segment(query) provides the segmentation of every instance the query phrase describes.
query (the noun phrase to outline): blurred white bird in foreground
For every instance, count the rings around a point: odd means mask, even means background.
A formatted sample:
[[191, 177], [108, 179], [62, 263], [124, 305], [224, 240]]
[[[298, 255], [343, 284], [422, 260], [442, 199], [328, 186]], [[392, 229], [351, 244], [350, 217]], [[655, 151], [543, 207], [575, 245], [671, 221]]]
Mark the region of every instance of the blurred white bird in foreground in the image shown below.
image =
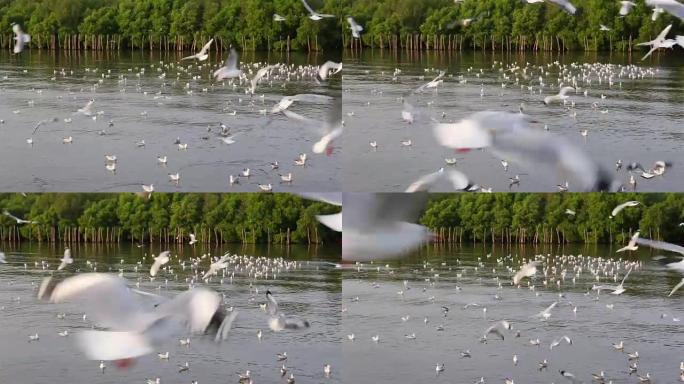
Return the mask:
[[399, 257], [408, 253], [430, 239], [431, 234], [427, 228], [415, 223], [424, 207], [427, 199], [427, 193], [394, 194], [344, 193], [343, 198], [343, 207], [345, 214], [343, 222], [342, 259], [348, 261], [365, 261], [386, 259]]
[[[182, 333], [209, 334], [217, 341], [226, 339], [237, 312], [227, 313], [221, 306], [221, 298], [218, 293], [202, 288], [196, 288], [181, 293], [170, 299], [147, 293], [134, 291], [128, 288], [125, 280], [114, 275], [99, 273], [86, 273], [70, 277], [60, 282], [54, 281], [52, 277], [45, 278], [39, 289], [38, 297], [53, 303], [73, 302], [78, 304], [97, 325], [106, 330], [85, 330], [75, 335], [77, 344], [88, 359], [108, 361], [115, 360], [122, 366], [130, 364], [131, 359], [154, 352], [162, 343]], [[153, 297], [154, 302], [143, 302], [143, 298], [148, 300]]]
[[580, 191], [613, 191], [618, 188], [609, 172], [599, 166], [576, 145], [562, 138], [542, 133], [528, 127], [525, 116], [518, 113], [483, 111], [474, 114], [456, 123], [442, 123], [434, 125], [433, 132], [439, 144], [453, 149], [464, 150], [483, 148], [490, 148], [495, 155], [510, 162], [516, 161], [534, 170], [543, 166], [553, 168], [560, 174], [571, 174], [575, 180], [575, 184]]

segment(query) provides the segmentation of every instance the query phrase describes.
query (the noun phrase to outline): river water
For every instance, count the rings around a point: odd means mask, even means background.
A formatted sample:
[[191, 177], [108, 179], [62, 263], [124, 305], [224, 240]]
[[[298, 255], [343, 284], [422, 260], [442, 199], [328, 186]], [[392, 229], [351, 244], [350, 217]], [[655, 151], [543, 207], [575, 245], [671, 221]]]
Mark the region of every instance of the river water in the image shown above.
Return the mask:
[[[341, 167], [338, 147], [329, 156], [312, 154], [312, 145], [323, 135], [317, 129], [287, 118], [283, 114], [271, 115], [270, 110], [283, 96], [308, 93], [340, 97], [340, 75], [333, 76], [329, 82], [317, 83], [313, 77], [302, 76], [301, 66], [315, 66], [336, 58], [322, 55], [248, 53], [240, 59], [249, 79], [265, 63], [291, 65], [287, 71], [269, 81], [262, 82], [253, 98], [245, 94], [245, 84], [233, 87], [229, 81], [214, 83], [211, 73], [222, 61], [214, 52], [203, 68], [191, 61], [179, 62], [181, 55], [123, 51], [119, 53], [66, 53], [31, 50], [17, 57], [0, 52], [0, 120], [4, 121], [0, 126], [0, 188], [4, 191], [38, 192], [139, 191], [142, 184], [153, 184], [157, 190], [210, 192], [231, 191], [259, 191], [258, 184], [273, 184], [273, 191], [339, 191], [338, 177]], [[332, 104], [298, 103], [291, 110], [314, 120], [325, 120], [332, 109]], [[235, 144], [221, 142], [219, 122], [225, 124], [234, 136]], [[251, 177], [231, 186], [228, 181], [230, 175], [238, 176], [246, 167], [251, 169]], [[105, 155], [115, 155], [118, 160], [115, 174], [105, 167]], [[75, 113], [93, 99], [92, 112], [98, 120]], [[308, 164], [303, 167], [293, 164], [299, 153], [308, 153]], [[294, 178], [292, 184], [281, 184], [279, 174], [291, 173]], [[180, 174], [180, 184], [170, 182], [168, 174]], [[174, 144], [177, 138], [188, 147], [182, 151]], [[157, 162], [157, 156], [167, 156], [165, 167]], [[36, 123], [50, 120], [33, 134]], [[278, 161], [280, 169], [272, 170], [270, 163]], [[72, 144], [63, 144], [63, 138], [73, 138]], [[33, 146], [26, 143], [28, 138], [33, 138]], [[144, 139], [145, 147], [135, 145]]]
[[[682, 333], [684, 306], [681, 291], [667, 298], [672, 287], [683, 277], [651, 259], [659, 253], [643, 250], [630, 254], [615, 254], [616, 249], [601, 246], [556, 248], [469, 246], [460, 247], [427, 247], [403, 260], [369, 265], [351, 266], [345, 270], [343, 288], [344, 382], [413, 383], [473, 383], [483, 377], [486, 383], [502, 383], [506, 377], [517, 383], [560, 383], [569, 382], [559, 374], [559, 369], [571, 372], [583, 383], [592, 382], [592, 373], [603, 371], [608, 383], [639, 383], [637, 375], [651, 374], [655, 382], [672, 383], [679, 381], [679, 365], [684, 355], [684, 338]], [[527, 280], [518, 288], [511, 286], [511, 278], [523, 259], [538, 255], [550, 255], [531, 282], [535, 290], [529, 290]], [[626, 272], [620, 257], [623, 261], [638, 262], [624, 284], [627, 291], [617, 296], [603, 290], [599, 296], [590, 290], [593, 284], [618, 284]], [[490, 333], [486, 344], [479, 341], [488, 326], [504, 319], [512, 324], [512, 331], [502, 330], [504, 341]], [[639, 353], [637, 372], [629, 375], [627, 353]], [[554, 302], [558, 302], [547, 321], [532, 317]], [[573, 344], [563, 341], [551, 349], [551, 342], [568, 335]], [[603, 274], [616, 268], [618, 272], [618, 282]], [[624, 352], [617, 351], [612, 345], [624, 341]], [[555, 284], [564, 270], [567, 276], [559, 287]], [[539, 370], [538, 363], [546, 359], [549, 369]], [[437, 376], [436, 364], [444, 364], [444, 371]], [[532, 339], [540, 339], [540, 346], [529, 345]], [[461, 357], [461, 352], [470, 350], [471, 357]], [[519, 360], [516, 366], [512, 361], [515, 354]], [[377, 335], [380, 340], [376, 343], [371, 338]], [[346, 337], [354, 333], [354, 342]], [[591, 270], [599, 274], [598, 282]], [[445, 316], [442, 307], [449, 308]]]

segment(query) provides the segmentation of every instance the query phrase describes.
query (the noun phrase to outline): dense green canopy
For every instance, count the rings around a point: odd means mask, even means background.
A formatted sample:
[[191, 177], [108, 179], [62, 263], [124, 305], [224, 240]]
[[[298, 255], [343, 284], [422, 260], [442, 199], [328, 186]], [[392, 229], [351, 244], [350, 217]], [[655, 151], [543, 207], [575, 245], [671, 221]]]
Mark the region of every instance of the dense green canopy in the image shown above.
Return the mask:
[[[291, 49], [305, 48], [312, 40], [317, 39], [320, 47], [339, 47], [342, 18], [326, 19], [316, 22], [309, 19], [307, 11], [300, 0], [38, 0], [28, 1], [0, 0], [0, 31], [6, 34], [11, 33], [11, 23], [18, 23], [35, 38], [31, 44], [45, 46], [52, 36], [70, 36], [80, 34], [85, 37], [121, 35], [126, 46], [145, 47], [148, 41], [156, 42], [162, 39], [177, 40], [181, 38], [186, 42], [205, 41], [212, 37], [222, 40], [224, 46], [232, 45], [239, 46], [244, 41], [249, 41], [248, 47], [266, 48], [270, 41], [272, 47], [278, 47], [277, 41], [286, 40], [288, 36], [292, 39]], [[309, 4], [320, 13], [342, 14], [338, 0], [309, 0]], [[274, 12], [287, 19], [281, 23], [273, 21]]]
[[[277, 236], [291, 230], [291, 242], [308, 242], [308, 236], [317, 233], [319, 240], [339, 241], [339, 234], [331, 231], [318, 223], [315, 216], [319, 214], [339, 212], [339, 208], [327, 204], [309, 201], [290, 194], [231, 193], [227, 194], [199, 194], [193, 193], [173, 194], [155, 193], [149, 199], [130, 193], [116, 194], [29, 194], [25, 196], [18, 194], [0, 194], [0, 212], [7, 210], [18, 217], [40, 223], [21, 226], [21, 235], [25, 238], [45, 238], [51, 228], [81, 228], [85, 229], [110, 228], [121, 228], [123, 239], [137, 240], [167, 230], [176, 234], [180, 230], [186, 235], [190, 233], [200, 233], [202, 228], [212, 232], [216, 230], [226, 242], [254, 241], [266, 243], [269, 234], [272, 242], [284, 240]], [[15, 220], [0, 214], [0, 227], [10, 228], [16, 225]]]
[[[492, 42], [498, 45], [504, 39], [525, 37], [527, 41], [546, 38], [560, 39], [568, 48], [609, 49], [611, 40], [615, 49], [618, 41], [628, 41], [630, 37], [637, 42], [651, 40], [669, 24], [674, 24], [670, 36], [684, 34], [684, 22], [666, 13], [661, 14], [655, 22], [651, 20], [652, 10], [641, 0], [633, 0], [637, 4], [626, 17], [619, 16], [620, 2], [616, 0], [571, 0], [578, 10], [574, 16], [557, 6], [547, 2], [531, 4], [521, 0], [466, 0], [456, 3], [452, 0], [379, 0], [369, 1], [345, 0], [345, 12], [350, 15], [365, 28], [364, 43], [378, 45], [382, 36], [386, 44], [388, 36], [394, 35], [421, 34], [425, 37], [440, 35], [460, 35], [470, 44], [490, 47]], [[458, 22], [465, 19], [473, 19], [467, 27]], [[601, 31], [600, 24], [609, 27], [611, 31]], [[345, 38], [351, 33], [347, 27]]]
[[[535, 234], [541, 238], [544, 231], [553, 235], [552, 243], [557, 241], [557, 230], [567, 242], [625, 242], [632, 231], [641, 230], [641, 237], [654, 237], [681, 244], [684, 233], [684, 228], [678, 225], [684, 221], [684, 194], [632, 193], [612, 194], [596, 193], [541, 194], [521, 193], [497, 193], [493, 194], [471, 194], [435, 195], [431, 201], [421, 220], [424, 225], [437, 230], [441, 228], [462, 228], [464, 240], [491, 241], [492, 233], [497, 241], [501, 241], [501, 234], [509, 231], [518, 235], [524, 230], [526, 241], [532, 241]], [[639, 201], [641, 205], [624, 209], [614, 219], [609, 217], [614, 207], [629, 200]], [[565, 213], [567, 209], [575, 212], [575, 216]]]

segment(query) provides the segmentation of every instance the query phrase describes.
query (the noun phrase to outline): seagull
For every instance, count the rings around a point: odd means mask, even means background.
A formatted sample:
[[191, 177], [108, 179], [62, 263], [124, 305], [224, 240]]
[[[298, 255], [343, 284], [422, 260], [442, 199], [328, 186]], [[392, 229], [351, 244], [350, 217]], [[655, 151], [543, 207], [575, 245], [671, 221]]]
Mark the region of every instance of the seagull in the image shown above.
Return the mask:
[[249, 91], [252, 96], [255, 92], [259, 81], [274, 69], [279, 68], [280, 64], [275, 64], [277, 65], [270, 65], [263, 68], [259, 69], [253, 78], [252, 79], [251, 78]]
[[213, 75], [217, 81], [219, 81], [230, 78], [236, 78], [242, 76], [242, 71], [238, 67], [238, 54], [232, 47], [230, 53], [223, 66], [214, 72]]
[[88, 102], [85, 106], [77, 110], [77, 112], [73, 114], [81, 114], [85, 116], [93, 116], [92, 107], [95, 101], [96, 100], [92, 99], [88, 101]]
[[428, 241], [431, 235], [428, 229], [424, 226], [416, 223], [427, 198], [427, 192], [404, 194], [368, 194], [344, 193], [343, 198], [343, 204], [345, 213], [342, 241], [342, 259], [349, 261], [366, 261], [393, 258], [405, 255], [411, 250]]
[[317, 21], [321, 20], [324, 18], [334, 18], [335, 16], [336, 15], [326, 14], [321, 14], [316, 12], [307, 4], [306, 0], [302, 0], [304, 7], [308, 10], [310, 14], [309, 18], [312, 20]]
[[636, 4], [630, 1], [626, 1], [622, 0], [624, 1], [620, 1], [621, 7], [618, 13], [622, 16], [626, 16]]
[[356, 22], [352, 17], [347, 17], [347, 21], [350, 27], [352, 34], [353, 38], [360, 38], [360, 34], [363, 30], [363, 27], [357, 23]]
[[209, 271], [208, 269], [202, 277], [203, 281], [204, 280], [211, 276], [216, 275], [219, 271], [224, 269], [228, 267], [228, 262], [229, 254], [226, 254], [216, 261], [210, 264]]
[[624, 209], [628, 207], [634, 207], [639, 205], [641, 203], [638, 201], [628, 201], [626, 202], [618, 205], [613, 209], [611, 213], [610, 218], [613, 218], [620, 212]]
[[21, 219], [15, 216], [8, 211], [7, 210], [3, 210], [3, 215], [4, 215], [16, 221], [16, 223], [20, 225], [23, 224], [38, 224], [38, 222], [29, 220]]
[[672, 47], [673, 44], [671, 44], [665, 39], [670, 30], [673, 24], [671, 24], [664, 28], [661, 32], [654, 40], [642, 43], [637, 44], [637, 46], [642, 46], [647, 45], [652, 47], [647, 54], [641, 59], [642, 61], [649, 57], [653, 52], [662, 47]]
[[646, 0], [646, 4], [662, 10], [667, 11], [667, 12], [683, 21], [684, 21], [684, 4], [681, 3], [675, 0]]
[[258, 184], [259, 189], [264, 192], [271, 192], [273, 188], [271, 183], [267, 184]]
[[539, 135], [538, 131], [528, 127], [524, 116], [517, 113], [490, 111], [484, 111], [473, 114], [457, 123], [441, 123], [433, 125], [433, 133], [439, 144], [453, 149], [462, 150], [491, 147], [492, 151], [497, 157], [522, 162], [534, 167], [538, 167], [542, 165], [555, 169], [560, 169], [575, 176], [579, 189], [587, 191], [610, 191], [618, 189], [613, 176], [592, 160], [578, 147], [562, 138], [545, 135]]
[[548, 96], [544, 98], [544, 104], [549, 105], [553, 103], [561, 103], [569, 98], [567, 94], [568, 92], [573, 91], [576, 89], [572, 87], [562, 87], [557, 95]]
[[582, 381], [576, 378], [572, 373], [562, 370], [559, 371], [559, 372], [562, 376], [570, 381], [574, 384], [580, 384], [583, 382]]
[[326, 80], [328, 76], [336, 74], [341, 71], [343, 67], [343, 63], [339, 63], [331, 61], [327, 61], [322, 65], [320, 67], [318, 73], [318, 77], [321, 80]]
[[73, 258], [71, 257], [71, 253], [70, 249], [66, 246], [63, 257], [60, 261], [62, 261], [61, 262], [57, 269], [58, 271], [63, 269], [68, 265], [73, 263]]
[[548, 320], [551, 316], [551, 311], [558, 303], [559, 302], [555, 301], [545, 309], [537, 314], [532, 316], [533, 317], [538, 317], [543, 319], [544, 320]]
[[600, 24], [600, 31], [611, 31], [611, 28], [608, 27], [602, 24]]
[[537, 268], [541, 262], [533, 261], [526, 264], [514, 275], [513, 280], [513, 285], [517, 286], [522, 279], [526, 277], [533, 277], [536, 273]]
[[0, 263], [4, 264], [8, 263], [6, 261], [6, 256], [4, 252], [0, 252]]
[[150, 276], [154, 277], [162, 266], [169, 262], [169, 259], [170, 251], [165, 251], [160, 253], [157, 257], [154, 257], [154, 262], [150, 270]]
[[189, 245], [193, 245], [197, 242], [195, 234], [190, 233], [189, 236], [190, 238]]
[[[659, 241], [641, 238], [636, 238], [635, 241], [638, 244], [657, 249], [659, 249], [680, 254], [680, 257], [684, 257], [684, 247], [674, 244], [668, 243], [663, 241]], [[684, 258], [680, 262], [672, 263], [667, 264], [666, 267], [681, 272], [679, 273], [684, 273]]]
[[634, 251], [638, 249], [637, 241], [639, 238], [639, 231], [637, 231], [631, 238], [627, 246], [621, 248], [616, 251], [617, 253], [622, 252], [627, 250], [632, 251]]
[[309, 328], [310, 324], [307, 320], [303, 320], [296, 317], [287, 316], [279, 310], [278, 304], [269, 289], [266, 293], [267, 301], [267, 305], [266, 310], [270, 317], [268, 323], [269, 323], [269, 327], [272, 331], [277, 332], [287, 329], [290, 330], [297, 330]]
[[24, 33], [20, 25], [12, 23], [12, 28], [15, 35], [14, 39], [15, 41], [14, 49], [13, 50], [14, 54], [18, 54], [22, 52], [24, 48], [25, 44], [29, 43], [31, 40], [31, 35]]
[[286, 20], [286, 18], [280, 15], [276, 14], [273, 15], [273, 20], [277, 22], [287, 21]]
[[487, 339], [487, 335], [490, 334], [494, 334], [501, 338], [501, 340], [504, 340], [505, 338], [503, 334], [499, 329], [499, 327], [503, 327], [504, 329], [509, 330], [511, 329], [511, 323], [505, 320], [501, 320], [492, 325], [488, 328], [486, 329], [482, 338], [482, 340], [486, 341]]
[[444, 168], [440, 168], [439, 170], [421, 177], [410, 185], [404, 192], [411, 193], [423, 191], [426, 192], [436, 183], [441, 180], [446, 180], [450, 182], [451, 187], [455, 190], [466, 190], [471, 186], [466, 175], [456, 170], [444, 170]]
[[194, 55], [186, 57], [181, 59], [181, 61], [186, 60], [196, 59], [200, 61], [204, 61], [208, 59], [209, 55], [209, 50], [214, 40], [213, 41], [213, 37], [209, 42], [205, 44], [201, 50], [201, 51]]
[[[237, 312], [226, 313], [221, 304], [222, 300], [218, 293], [204, 288], [194, 288], [183, 292], [168, 300], [156, 295], [150, 295], [161, 302], [154, 307], [139, 302], [140, 295], [128, 288], [126, 280], [115, 275], [100, 273], [83, 273], [68, 278], [60, 282], [54, 282], [52, 277], [46, 277], [40, 287], [38, 297], [52, 303], [77, 302], [88, 314], [98, 326], [97, 330], [93, 329], [82, 331], [75, 336], [77, 344], [87, 358], [92, 360], [128, 362], [132, 359], [154, 352], [156, 347], [173, 335], [184, 331], [201, 334], [211, 334], [215, 341], [225, 340]], [[141, 296], [149, 297], [150, 293]]]

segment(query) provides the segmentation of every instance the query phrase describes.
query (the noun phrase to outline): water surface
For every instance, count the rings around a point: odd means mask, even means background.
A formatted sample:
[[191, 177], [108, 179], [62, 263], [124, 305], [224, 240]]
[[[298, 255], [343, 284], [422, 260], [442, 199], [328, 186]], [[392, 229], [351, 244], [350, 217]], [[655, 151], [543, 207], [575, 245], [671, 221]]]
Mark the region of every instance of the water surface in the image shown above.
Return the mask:
[[[518, 383], [561, 383], [567, 381], [557, 373], [562, 369], [573, 373], [586, 384], [592, 381], [591, 373], [605, 372], [606, 377], [614, 383], [638, 383], [637, 375], [651, 374], [656, 382], [677, 382], [684, 349], [683, 325], [684, 301], [681, 291], [670, 297], [665, 297], [682, 276], [651, 260], [658, 253], [647, 250], [616, 256], [615, 249], [601, 246], [552, 248], [483, 246], [465, 245], [461, 247], [429, 247], [404, 260], [345, 269], [343, 288], [344, 382], [472, 383], [484, 376], [487, 383], [501, 383], [506, 376]], [[625, 283], [627, 291], [620, 295], [588, 293], [594, 283], [618, 285], [604, 273], [615, 269], [620, 256], [625, 260], [642, 263], [633, 270]], [[512, 287], [510, 281], [522, 258], [529, 258], [537, 254], [551, 256], [532, 281], [535, 291], [530, 290], [526, 281], [518, 288]], [[504, 331], [503, 341], [490, 334], [486, 345], [479, 340], [490, 325], [502, 319], [512, 322], [513, 331]], [[625, 352], [639, 352], [638, 372], [629, 375], [627, 354], [614, 350], [611, 344], [624, 340]], [[555, 301], [559, 301], [548, 321], [531, 318]], [[564, 341], [552, 350], [549, 344], [565, 335], [574, 342], [570, 346]], [[548, 359], [548, 369], [540, 372], [537, 363]], [[436, 377], [435, 366], [443, 363], [445, 371]], [[559, 288], [555, 283], [565, 271], [566, 277]], [[539, 338], [540, 347], [530, 345], [528, 340]], [[470, 350], [472, 358], [462, 358], [460, 352]], [[345, 336], [354, 333], [356, 340], [350, 342]], [[618, 269], [619, 281], [625, 275], [624, 269]], [[376, 335], [381, 337], [377, 344], [370, 339]], [[518, 366], [513, 365], [513, 355], [518, 357]], [[404, 337], [415, 333], [413, 341]], [[442, 305], [450, 310], [443, 315]], [[578, 261], [570, 263], [570, 254]], [[515, 330], [520, 330], [520, 337], [515, 337]], [[590, 270], [599, 275], [598, 282]]]
[[[311, 146], [323, 135], [318, 130], [288, 119], [283, 114], [271, 115], [270, 110], [283, 96], [304, 93], [339, 96], [339, 76], [320, 84], [296, 68], [319, 65], [331, 58], [320, 55], [247, 53], [240, 59], [249, 79], [264, 63], [292, 65], [289, 79], [284, 75], [262, 82], [253, 98], [245, 93], [245, 83], [233, 87], [230, 81], [215, 83], [211, 74], [227, 55], [214, 53], [202, 68], [194, 61], [177, 61], [184, 55], [126, 51], [110, 53], [76, 52], [69, 53], [31, 50], [17, 56], [0, 53], [0, 119], [5, 121], [0, 126], [0, 187], [4, 191], [40, 192], [103, 191], [139, 191], [142, 184], [154, 184], [156, 189], [166, 191], [259, 191], [257, 184], [273, 184], [275, 191], [333, 191], [339, 189], [337, 181], [340, 168], [335, 151], [329, 156], [312, 154]], [[325, 120], [331, 109], [329, 104], [299, 104], [292, 106], [293, 111], [315, 120]], [[224, 144], [219, 137], [219, 123], [225, 124], [235, 136], [236, 144]], [[242, 180], [240, 185], [229, 186], [229, 175], [239, 175], [244, 168], [251, 168], [252, 177]], [[96, 119], [73, 113], [95, 99], [93, 113], [102, 112]], [[116, 175], [105, 168], [105, 155], [116, 155], [118, 159]], [[307, 167], [296, 166], [293, 161], [301, 151], [309, 154]], [[293, 173], [294, 183], [280, 184], [279, 174]], [[180, 173], [181, 178], [179, 186], [169, 182], [168, 174]], [[42, 126], [33, 134], [36, 123], [55, 118], [59, 120]], [[182, 151], [173, 143], [178, 139], [189, 147]], [[167, 166], [157, 163], [157, 156], [167, 156]], [[280, 163], [279, 170], [272, 170], [270, 162]], [[72, 136], [73, 144], [63, 144], [63, 139]], [[146, 141], [144, 149], [135, 145], [142, 140]], [[26, 144], [28, 138], [33, 138], [33, 145]]]

